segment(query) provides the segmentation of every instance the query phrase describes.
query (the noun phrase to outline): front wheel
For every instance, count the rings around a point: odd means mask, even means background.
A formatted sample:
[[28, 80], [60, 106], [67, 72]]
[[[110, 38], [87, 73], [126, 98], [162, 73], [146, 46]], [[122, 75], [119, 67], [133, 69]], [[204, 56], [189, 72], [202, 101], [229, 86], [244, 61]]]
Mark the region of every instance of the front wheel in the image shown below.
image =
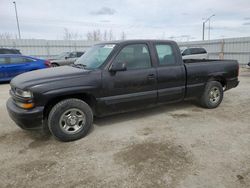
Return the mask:
[[79, 99], [73, 99], [67, 99], [60, 102], [55, 105], [52, 109], [49, 114], [48, 121], [48, 126], [51, 133], [58, 139], [65, 142], [69, 141], [73, 141], [82, 138], [87, 135], [87, 134], [91, 127], [93, 122], [93, 114], [91, 109], [88, 104], [83, 101]]
[[60, 65], [56, 63], [51, 63], [51, 67], [58, 67]]
[[216, 81], [209, 81], [206, 86], [203, 94], [200, 100], [200, 103], [203, 107], [208, 108], [210, 109], [215, 108], [219, 106], [223, 99], [223, 93], [224, 93], [223, 89], [222, 84]]

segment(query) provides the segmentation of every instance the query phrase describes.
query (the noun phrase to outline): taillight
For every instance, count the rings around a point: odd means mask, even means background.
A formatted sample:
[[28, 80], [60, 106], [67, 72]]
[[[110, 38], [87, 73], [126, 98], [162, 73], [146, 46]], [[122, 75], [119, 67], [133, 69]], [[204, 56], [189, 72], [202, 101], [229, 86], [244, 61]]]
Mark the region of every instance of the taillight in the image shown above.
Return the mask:
[[51, 64], [49, 60], [46, 60], [44, 64], [45, 64], [46, 67], [51, 67]]

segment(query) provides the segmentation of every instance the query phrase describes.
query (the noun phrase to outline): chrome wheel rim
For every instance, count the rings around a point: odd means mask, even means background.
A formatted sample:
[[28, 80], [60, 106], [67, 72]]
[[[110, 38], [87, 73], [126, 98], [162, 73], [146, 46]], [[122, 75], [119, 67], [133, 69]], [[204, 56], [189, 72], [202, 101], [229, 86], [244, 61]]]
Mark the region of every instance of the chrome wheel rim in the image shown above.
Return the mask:
[[72, 108], [64, 112], [61, 116], [59, 121], [61, 130], [65, 133], [68, 134], [74, 134], [79, 132], [82, 130], [86, 123], [86, 117], [84, 112], [76, 108]]
[[219, 101], [221, 96], [220, 91], [218, 87], [212, 87], [209, 93], [209, 98], [210, 102], [214, 104], [218, 103], [218, 101]]

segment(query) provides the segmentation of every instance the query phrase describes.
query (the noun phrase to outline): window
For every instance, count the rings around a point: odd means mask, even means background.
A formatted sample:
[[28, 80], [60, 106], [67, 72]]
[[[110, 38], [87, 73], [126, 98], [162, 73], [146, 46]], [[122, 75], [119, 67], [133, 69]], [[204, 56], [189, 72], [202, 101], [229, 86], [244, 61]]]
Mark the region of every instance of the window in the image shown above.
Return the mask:
[[32, 62], [36, 61], [36, 60], [28, 58], [23, 58], [23, 62], [27, 63], [28, 62]]
[[206, 54], [207, 53], [205, 49], [203, 48], [199, 48], [199, 53], [202, 54]]
[[81, 57], [84, 53], [85, 52], [77, 52], [77, 57]]
[[12, 64], [25, 63], [31, 62], [34, 60], [28, 59], [30, 58], [16, 57], [11, 57], [10, 60], [11, 65]]
[[151, 66], [151, 61], [148, 48], [146, 44], [134, 44], [132, 45], [128, 45], [123, 48], [118, 55], [115, 60], [114, 63], [126, 63], [127, 70], [139, 69], [143, 69], [150, 68]]
[[2, 57], [0, 59], [0, 64], [7, 64], [7, 62], [6, 58]]
[[203, 48], [191, 48], [190, 51], [191, 49], [191, 54], [203, 54], [207, 53], [205, 49]]
[[159, 65], [172, 65], [176, 63], [175, 57], [171, 46], [166, 44], [158, 44], [157, 46], [156, 44], [156, 49], [158, 57], [159, 63]]
[[199, 49], [197, 48], [191, 48], [191, 54], [199, 54]]
[[76, 52], [73, 52], [69, 54], [69, 58], [76, 58], [77, 56]]
[[21, 54], [19, 50], [15, 49], [9, 49], [1, 48], [0, 50], [0, 54]]
[[183, 51], [182, 56], [191, 55], [191, 53], [190, 49], [187, 49]]
[[103, 65], [108, 57], [115, 47], [117, 45], [113, 44], [99, 44], [101, 45], [96, 45], [91, 48], [84, 53], [74, 64], [76, 65], [80, 64], [84, 65], [86, 69], [94, 69], [98, 68]]

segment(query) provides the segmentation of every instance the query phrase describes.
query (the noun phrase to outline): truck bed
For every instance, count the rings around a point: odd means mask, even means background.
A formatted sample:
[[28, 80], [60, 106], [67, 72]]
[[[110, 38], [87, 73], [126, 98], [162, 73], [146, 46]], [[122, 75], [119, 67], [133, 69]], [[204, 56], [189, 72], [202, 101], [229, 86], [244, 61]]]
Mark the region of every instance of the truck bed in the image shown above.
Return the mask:
[[207, 60], [192, 59], [188, 60], [183, 60], [186, 71], [186, 87], [187, 85], [186, 97], [188, 98], [195, 95], [200, 96], [204, 90], [206, 84], [209, 78], [210, 79], [221, 80], [222, 86], [225, 87], [225, 90], [232, 88], [233, 86], [230, 84], [232, 79], [237, 79], [238, 73], [238, 64], [236, 60], [217, 60], [211, 59]]
[[216, 62], [231, 61], [235, 61], [233, 60], [228, 60], [214, 59], [186, 59], [182, 61], [185, 63], [199, 63], [204, 62], [202, 63], [207, 62], [212, 62], [216, 61]]

